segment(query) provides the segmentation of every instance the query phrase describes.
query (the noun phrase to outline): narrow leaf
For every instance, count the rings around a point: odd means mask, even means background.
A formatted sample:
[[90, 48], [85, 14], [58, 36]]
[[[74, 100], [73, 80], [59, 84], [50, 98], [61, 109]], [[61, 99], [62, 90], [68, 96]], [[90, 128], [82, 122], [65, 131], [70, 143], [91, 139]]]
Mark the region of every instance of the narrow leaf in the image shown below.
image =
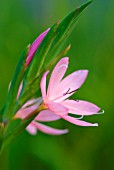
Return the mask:
[[12, 117], [14, 113], [13, 114], [14, 108], [14, 107], [16, 104], [17, 95], [19, 87], [23, 79], [25, 69], [26, 59], [28, 52], [28, 47], [26, 47], [21, 56], [16, 69], [12, 80], [11, 83], [9, 91], [7, 100], [6, 105], [4, 111], [4, 118], [8, 119]]
[[92, 1], [91, 0], [87, 2], [86, 3], [79, 7], [74, 10], [64, 18], [58, 27], [55, 38], [52, 44], [51, 49], [53, 50], [50, 50], [46, 58], [47, 59], [46, 62], [50, 60], [51, 58], [51, 60], [57, 55], [58, 55], [59, 52], [60, 54], [60, 49], [61, 51], [63, 45], [62, 42], [65, 39], [67, 39], [71, 32], [70, 30], [72, 30], [72, 28], [76, 22], [77, 22], [80, 15], [84, 10]]

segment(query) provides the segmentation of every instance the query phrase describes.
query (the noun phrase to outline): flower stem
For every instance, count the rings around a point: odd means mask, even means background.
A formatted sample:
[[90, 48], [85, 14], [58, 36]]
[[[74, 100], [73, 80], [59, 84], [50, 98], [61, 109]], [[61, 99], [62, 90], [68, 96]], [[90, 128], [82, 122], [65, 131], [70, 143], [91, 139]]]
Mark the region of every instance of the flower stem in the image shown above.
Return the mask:
[[8, 149], [3, 150], [5, 151], [0, 152], [0, 169], [3, 170], [9, 170], [10, 169], [9, 164], [9, 154]]

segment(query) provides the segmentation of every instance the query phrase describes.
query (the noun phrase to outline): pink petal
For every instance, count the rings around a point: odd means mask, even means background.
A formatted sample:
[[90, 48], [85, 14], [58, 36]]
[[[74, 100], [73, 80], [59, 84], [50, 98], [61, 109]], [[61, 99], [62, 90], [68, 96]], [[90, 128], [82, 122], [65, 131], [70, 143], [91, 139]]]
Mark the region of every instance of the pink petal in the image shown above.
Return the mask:
[[40, 34], [37, 38], [33, 43], [30, 48], [27, 58], [26, 62], [26, 66], [28, 66], [29, 65], [31, 61], [34, 56], [34, 55], [40, 44], [50, 29], [49, 27], [47, 30]]
[[48, 106], [49, 110], [50, 110], [59, 116], [63, 115], [67, 115], [68, 113], [68, 109], [64, 106], [58, 103], [52, 102], [51, 101], [46, 104]]
[[71, 123], [79, 126], [98, 126], [98, 124], [96, 123], [94, 124], [90, 123], [80, 120], [77, 119], [70, 116], [62, 116], [62, 118]]
[[[19, 89], [18, 88], [17, 100], [19, 98], [22, 88], [22, 84], [21, 82]], [[11, 82], [10, 81], [8, 88], [8, 93], [9, 91], [11, 86]]]
[[56, 88], [60, 82], [64, 75], [67, 69], [68, 65], [68, 57], [64, 57], [66, 58], [63, 58], [58, 62], [53, 71], [51, 75], [48, 87], [47, 94], [49, 100], [52, 100], [54, 97], [54, 93], [53, 93], [56, 89]]
[[36, 104], [35, 106], [33, 106], [23, 109], [21, 109], [16, 113], [15, 118], [19, 118], [24, 119], [35, 110], [37, 109], [37, 108]]
[[18, 99], [20, 95], [22, 88], [22, 83], [21, 83], [18, 91], [17, 98]]
[[67, 98], [72, 95], [75, 91], [79, 89], [84, 82], [88, 74], [88, 71], [86, 70], [80, 70], [75, 72], [74, 72], [66, 77], [67, 78], [64, 78], [60, 84], [59, 84], [54, 93], [54, 94], [56, 97], [57, 98], [53, 101], [59, 102]]
[[42, 95], [42, 96], [45, 102], [46, 96], [46, 77], [49, 72], [48, 70], [47, 72], [45, 72], [41, 80], [40, 84]]
[[26, 128], [27, 131], [32, 135], [36, 135], [37, 133], [37, 129], [31, 122]]
[[99, 107], [92, 103], [86, 101], [78, 100], [79, 101], [71, 100], [66, 100], [62, 102], [63, 105], [69, 109], [69, 113], [71, 113], [79, 115], [90, 115], [95, 114], [101, 109]]
[[58, 116], [50, 110], [43, 110], [45, 111], [41, 111], [35, 119], [35, 120], [39, 121], [44, 122], [54, 121], [60, 119], [60, 117]]
[[43, 124], [35, 122], [33, 122], [33, 124], [36, 128], [44, 133], [52, 135], [61, 135], [69, 132], [68, 131], [67, 129], [62, 130], [49, 127]]
[[30, 100], [25, 103], [22, 108], [26, 108], [27, 106], [27, 108], [31, 106], [36, 104], [38, 108], [38, 106], [42, 103], [42, 98], [40, 96], [39, 98], [33, 99]]
[[[37, 109], [40, 103], [37, 98], [36, 100], [35, 98], [35, 100], [31, 100], [29, 101], [16, 113], [15, 118], [19, 118], [24, 119], [35, 110]], [[35, 104], [33, 103], [36, 101], [37, 101]], [[31, 106], [29, 106], [30, 104]], [[34, 105], [32, 105], [32, 104], [33, 104]], [[27, 108], [27, 106], [28, 106], [28, 107]]]

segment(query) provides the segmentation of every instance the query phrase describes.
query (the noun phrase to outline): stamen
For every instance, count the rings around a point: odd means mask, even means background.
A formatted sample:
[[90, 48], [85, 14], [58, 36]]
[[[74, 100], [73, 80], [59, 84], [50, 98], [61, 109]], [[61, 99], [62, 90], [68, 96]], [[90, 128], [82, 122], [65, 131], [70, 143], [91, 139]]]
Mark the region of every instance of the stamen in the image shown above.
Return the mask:
[[96, 113], [99, 114], [104, 114], [104, 110], [101, 110], [103, 111]]
[[63, 95], [63, 96], [67, 95], [68, 93], [69, 95], [70, 87], [65, 94], [64, 92]]
[[63, 94], [63, 96], [68, 95], [66, 94], [71, 94], [77, 91], [78, 89], [79, 91], [79, 88], [74, 90], [70, 92], [69, 93], [70, 89], [71, 88], [69, 88], [66, 93]]
[[75, 119], [80, 119], [78, 120], [83, 119], [84, 116], [83, 115], [80, 117]]
[[[60, 96], [52, 100], [54, 101], [60, 99], [64, 96], [68, 94], [70, 94], [76, 92], [79, 88], [70, 92], [70, 87], [67, 91], [67, 92], [64, 93]], [[78, 102], [79, 102], [79, 100], [75, 100]]]

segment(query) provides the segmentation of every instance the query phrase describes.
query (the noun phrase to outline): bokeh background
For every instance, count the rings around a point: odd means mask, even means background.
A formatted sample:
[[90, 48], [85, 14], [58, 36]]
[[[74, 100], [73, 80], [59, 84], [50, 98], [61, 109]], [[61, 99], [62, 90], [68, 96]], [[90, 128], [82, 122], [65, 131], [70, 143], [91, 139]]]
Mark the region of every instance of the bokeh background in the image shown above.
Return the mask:
[[[66, 127], [70, 129], [70, 133], [60, 136], [51, 136], [38, 132], [38, 136], [31, 136], [26, 132], [19, 136], [17, 140], [11, 145], [6, 155], [3, 155], [0, 161], [0, 170], [56, 170], [107, 170], [114, 170], [114, 94], [114, 81], [113, 77], [114, 73], [114, 0], [95, 0], [82, 15], [76, 27], [67, 41], [73, 45], [69, 53], [70, 59], [70, 65], [67, 74], [78, 69], [89, 69], [89, 74], [88, 79], [84, 85], [73, 97], [77, 99], [82, 99], [90, 101], [100, 106], [105, 112], [105, 114], [85, 118], [89, 121], [99, 123], [99, 127], [78, 127], [62, 120], [50, 123], [53, 127], [64, 128]], [[85, 0], [5, 0], [0, 2], [0, 80], [0, 106], [2, 107], [6, 99], [8, 86], [22, 50], [28, 43], [33, 41], [38, 35], [40, 33], [50, 26], [56, 21], [63, 18], [73, 9], [77, 6], [87, 1]]]

